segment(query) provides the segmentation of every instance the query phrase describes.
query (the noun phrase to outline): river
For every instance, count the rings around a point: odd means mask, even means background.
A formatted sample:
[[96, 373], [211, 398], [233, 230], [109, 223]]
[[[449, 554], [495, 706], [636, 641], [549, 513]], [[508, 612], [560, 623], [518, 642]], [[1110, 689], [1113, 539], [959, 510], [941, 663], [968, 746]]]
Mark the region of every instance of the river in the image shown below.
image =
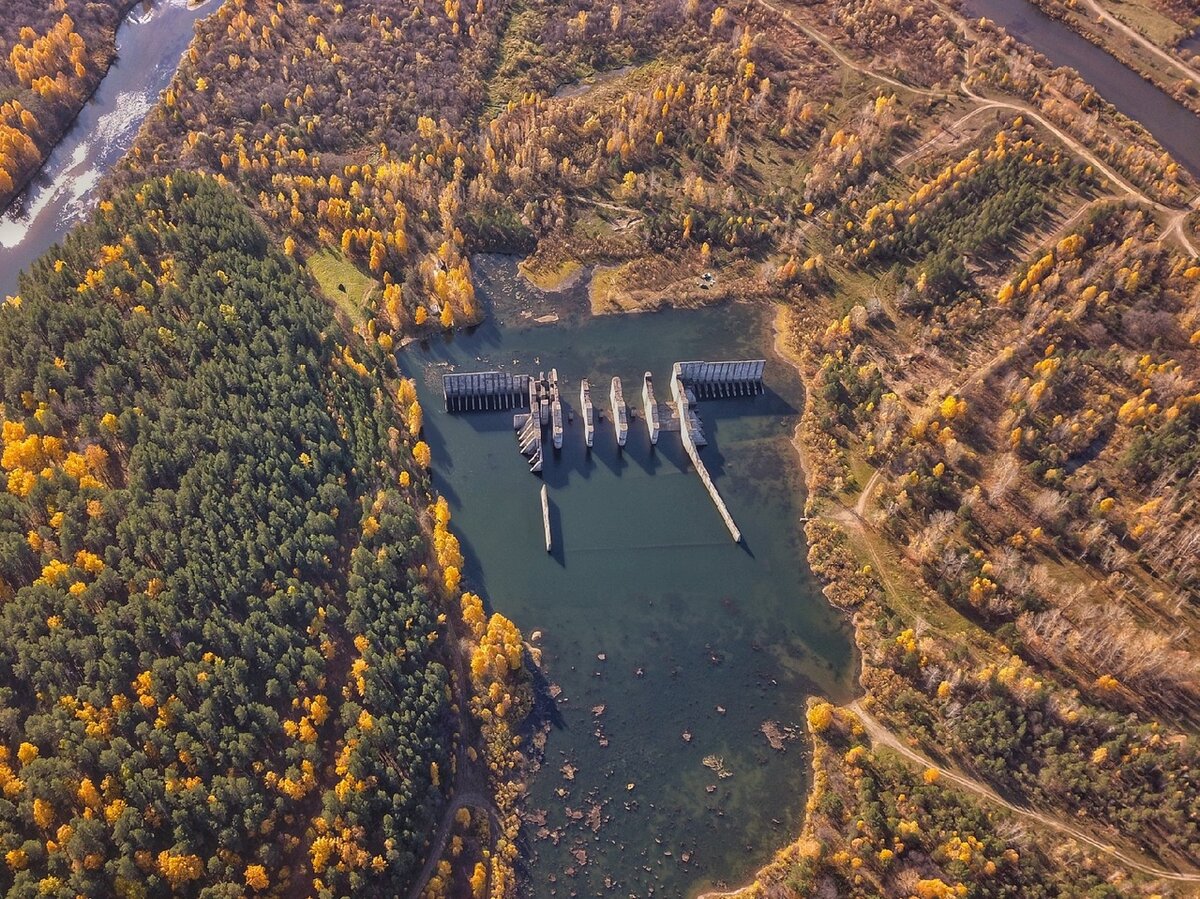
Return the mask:
[[1127, 116], [1139, 122], [1193, 175], [1200, 179], [1200, 117], [1099, 47], [1093, 44], [1062, 23], [1044, 13], [1029, 0], [962, 0], [962, 10], [974, 18], [985, 16], [1005, 28], [1011, 35], [1044, 55], [1055, 65], [1073, 68], [1106, 100]]
[[[559, 834], [558, 842], [530, 825], [529, 884], [533, 897], [612, 894], [682, 896], [719, 878], [743, 879], [798, 832], [810, 773], [805, 739], [772, 750], [760, 728], [769, 720], [803, 735], [804, 697], [817, 694], [847, 701], [856, 687], [845, 617], [831, 608], [805, 566], [802, 476], [791, 438], [804, 397], [795, 371], [773, 355], [769, 310], [745, 305], [622, 316], [589, 316], [585, 282], [551, 297], [519, 279], [513, 258], [492, 256], [473, 262], [477, 287], [489, 309], [488, 322], [471, 332], [412, 346], [400, 354], [401, 365], [418, 381], [436, 486], [452, 505], [452, 527], [462, 540], [469, 584], [529, 635], [540, 630], [545, 675], [563, 690], [556, 706], [563, 719], [549, 736], [544, 767], [531, 785], [530, 809], [546, 811], [545, 830]], [[548, 450], [544, 477], [553, 511], [555, 553], [544, 549], [539, 480], [518, 454], [511, 413], [444, 414], [439, 376], [449, 369], [529, 372], [558, 367], [568, 407], [576, 411], [560, 454]], [[665, 432], [652, 450], [640, 411], [642, 372], [654, 372], [661, 402], [668, 397], [670, 365], [676, 360], [758, 358], [768, 357], [765, 395], [699, 404], [709, 445], [700, 452], [745, 536], [745, 547], [735, 545], [684, 454], [678, 433]], [[628, 405], [638, 410], [625, 451], [618, 451], [610, 419], [599, 422], [593, 451], [586, 450], [578, 411], [579, 379], [590, 377], [595, 404], [607, 412], [610, 380], [621, 375]], [[562, 316], [556, 324], [538, 325], [533, 318], [554, 309]], [[722, 759], [728, 778], [703, 765], [709, 755]]]
[[170, 81], [192, 37], [194, 23], [216, 7], [211, 1], [192, 8], [186, 0], [161, 0], [131, 10], [116, 34], [117, 57], [97, 90], [26, 190], [0, 219], [0, 298], [16, 293], [18, 273], [59, 240], [91, 211], [102, 176], [129, 150], [144, 119]]

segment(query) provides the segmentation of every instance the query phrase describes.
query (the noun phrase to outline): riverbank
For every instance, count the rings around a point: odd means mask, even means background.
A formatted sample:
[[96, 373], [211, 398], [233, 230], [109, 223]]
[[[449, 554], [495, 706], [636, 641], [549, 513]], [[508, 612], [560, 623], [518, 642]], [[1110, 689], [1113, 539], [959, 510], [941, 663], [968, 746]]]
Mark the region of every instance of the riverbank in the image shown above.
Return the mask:
[[66, 118], [49, 123], [39, 122], [39, 128], [47, 128], [47, 135], [42, 142], [33, 141], [39, 152], [39, 157], [35, 164], [19, 176], [12, 178], [13, 187], [8, 193], [0, 193], [0, 218], [4, 217], [13, 205], [19, 201], [28, 187], [40, 174], [50, 156], [75, 124], [82, 110], [93, 98], [117, 57], [117, 36], [131, 11], [144, 0], [121, 0], [117, 10], [117, 20], [111, 29], [105, 29], [98, 33], [104, 41], [101, 53], [93, 58], [98, 64], [96, 69], [88, 71], [88, 80], [77, 104]]
[[[964, 17], [963, 27], [984, 36], [994, 29], [981, 22], [982, 18], [1002, 29], [1016, 42], [1046, 61], [1050, 67], [1070, 69], [1078, 84], [1054, 86], [1047, 74], [1032, 79], [1014, 73], [994, 85], [997, 89], [1018, 94], [1073, 134], [1094, 104], [1086, 96], [1092, 90], [1117, 112], [1115, 124], [1128, 133], [1123, 147], [1108, 148], [1109, 136], [1097, 133], [1092, 139], [1092, 148], [1157, 200], [1174, 204], [1183, 198], [1171, 195], [1177, 180], [1153, 158], [1126, 159], [1120, 150], [1147, 143], [1135, 133], [1149, 136], [1192, 176], [1188, 182], [1200, 176], [1200, 116], [1063, 22], [1045, 13], [1033, 0], [955, 0]], [[990, 77], [985, 66], [980, 66], [980, 76]], [[1030, 62], [1039, 67], [1037, 59], [1031, 56]]]
[[1031, 0], [1045, 13], [1108, 54], [1194, 113], [1200, 116], [1200, 72], [1191, 64], [1167, 49], [1157, 46], [1131, 26], [1103, 10], [1098, 0], [1086, 0], [1082, 3], [1063, 4], [1060, 0]]
[[18, 276], [49, 246], [63, 239], [70, 229], [91, 214], [101, 184], [110, 170], [131, 146], [141, 124], [158, 100], [161, 90], [167, 86], [192, 38], [194, 24], [217, 6], [211, 1], [197, 5], [181, 0], [161, 0], [145, 11], [134, 3], [116, 33], [116, 55], [88, 101], [79, 109], [73, 125], [66, 130], [17, 199], [0, 219], [0, 297], [17, 293]]

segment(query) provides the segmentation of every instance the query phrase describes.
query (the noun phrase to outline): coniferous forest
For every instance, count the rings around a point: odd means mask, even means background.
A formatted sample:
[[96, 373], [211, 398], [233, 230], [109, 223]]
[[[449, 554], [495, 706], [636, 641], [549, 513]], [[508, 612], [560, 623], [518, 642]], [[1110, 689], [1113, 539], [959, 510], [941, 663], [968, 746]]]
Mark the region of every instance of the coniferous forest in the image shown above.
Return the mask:
[[435, 613], [421, 573], [427, 550], [412, 507], [398, 493], [412, 456], [387, 426], [380, 384], [340, 341], [327, 307], [308, 292], [294, 263], [275, 250], [242, 206], [211, 179], [180, 174], [125, 191], [23, 277], [20, 305], [0, 315], [0, 366], [4, 373], [2, 536], [0, 546], [0, 845], [12, 877], [10, 896], [238, 896], [287, 884], [294, 870], [311, 871], [312, 882], [290, 886], [307, 894], [394, 895], [413, 875], [425, 831], [442, 803], [437, 767], [449, 771], [448, 744], [439, 737], [451, 712]]

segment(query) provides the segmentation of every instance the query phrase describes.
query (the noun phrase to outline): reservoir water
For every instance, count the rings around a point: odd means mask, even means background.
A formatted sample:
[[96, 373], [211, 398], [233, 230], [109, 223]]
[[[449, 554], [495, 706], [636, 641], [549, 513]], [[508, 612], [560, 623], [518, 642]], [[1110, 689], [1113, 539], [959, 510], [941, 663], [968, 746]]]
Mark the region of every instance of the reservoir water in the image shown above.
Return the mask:
[[[761, 728], [768, 721], [801, 735], [806, 695], [850, 699], [854, 672], [848, 631], [807, 571], [802, 526], [803, 484], [791, 438], [804, 397], [793, 369], [771, 354], [771, 319], [765, 310], [742, 305], [626, 316], [592, 317], [586, 313], [586, 283], [552, 297], [534, 290], [518, 277], [512, 257], [476, 258], [476, 284], [491, 310], [487, 323], [470, 333], [410, 346], [400, 354], [401, 364], [418, 382], [436, 487], [452, 503], [452, 526], [463, 542], [469, 585], [529, 634], [540, 631], [545, 676], [562, 690], [542, 769], [530, 787], [534, 818], [525, 855], [532, 896], [686, 895], [721, 878], [743, 879], [799, 830], [810, 762], [803, 738], [773, 750]], [[557, 366], [574, 422], [568, 424], [561, 454], [548, 449], [544, 479], [549, 488], [556, 551], [545, 552], [538, 480], [518, 452], [510, 412], [447, 415], [439, 381], [446, 370], [535, 372]], [[660, 401], [667, 399], [670, 367], [675, 360], [757, 358], [768, 357], [765, 395], [700, 403], [708, 447], [700, 452], [745, 536], [745, 547], [734, 544], [684, 453], [678, 433], [665, 432], [652, 450], [641, 410], [642, 372], [654, 372]], [[627, 404], [637, 410], [624, 451], [618, 451], [608, 411], [612, 376], [622, 376]], [[606, 412], [590, 453], [585, 446], [577, 399], [580, 377], [591, 378], [593, 401]], [[558, 323], [539, 325], [533, 320], [553, 309], [565, 314]]]
[[142, 122], [171, 79], [191, 39], [194, 23], [217, 7], [211, 1], [190, 8], [188, 0], [160, 0], [131, 10], [116, 34], [117, 57], [95, 93], [27, 189], [0, 218], [0, 300], [17, 291], [18, 274], [87, 215], [95, 204], [95, 191], [105, 173], [122, 157], [132, 144]]
[[1131, 119], [1140, 122], [1172, 156], [1196, 177], [1200, 179], [1200, 118], [1140, 75], [1057, 20], [1047, 15], [1028, 0], [963, 0], [961, 7], [964, 13], [976, 18], [984, 16], [1002, 26], [1014, 37], [1046, 56], [1054, 65], [1072, 67], [1106, 100]]

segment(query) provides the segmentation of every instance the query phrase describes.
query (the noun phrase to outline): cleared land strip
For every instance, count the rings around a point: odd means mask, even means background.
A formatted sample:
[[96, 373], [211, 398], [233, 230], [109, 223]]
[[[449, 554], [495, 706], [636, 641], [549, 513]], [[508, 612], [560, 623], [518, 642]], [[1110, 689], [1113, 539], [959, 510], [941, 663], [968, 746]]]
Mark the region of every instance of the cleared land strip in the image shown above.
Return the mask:
[[[1168, 219], [1163, 231], [1163, 239], [1173, 233], [1187, 252], [1193, 256], [1200, 255], [1183, 227], [1187, 217], [1197, 206], [1200, 197], [1194, 199], [1181, 210], [1161, 203], [1151, 198], [1115, 171], [1082, 143], [1049, 121], [1033, 107], [1020, 102], [982, 97], [960, 82], [957, 91], [940, 91], [917, 87], [879, 73], [866, 65], [856, 62], [840, 50], [821, 32], [803, 22], [791, 13], [770, 0], [755, 0], [759, 5], [801, 32], [824, 49], [842, 65], [867, 77], [919, 96], [942, 99], [964, 96], [984, 108], [1003, 108], [1027, 116], [1036, 121], [1079, 156], [1083, 158], [1134, 199], [1165, 215]], [[970, 27], [961, 17], [949, 10], [944, 12], [966, 32], [970, 34]]]
[[1096, 0], [1084, 0], [1084, 4], [1099, 18], [1115, 29], [1119, 31], [1174, 68], [1194, 83], [1200, 85], [1200, 74], [1180, 59], [1167, 52], [1149, 40], [1145, 36], [1110, 13]]
[[1177, 882], [1200, 883], [1200, 874], [1185, 873], [1159, 868], [1141, 861], [1127, 852], [1073, 827], [1050, 815], [1013, 804], [983, 783], [950, 768], [940, 765], [906, 745], [864, 708], [858, 699], [846, 706], [858, 716], [866, 732], [875, 744], [885, 746], [915, 764], [938, 771], [941, 777], [957, 786], [1009, 811], [1020, 817], [1057, 831], [1109, 855], [1127, 867], [1147, 875]]

